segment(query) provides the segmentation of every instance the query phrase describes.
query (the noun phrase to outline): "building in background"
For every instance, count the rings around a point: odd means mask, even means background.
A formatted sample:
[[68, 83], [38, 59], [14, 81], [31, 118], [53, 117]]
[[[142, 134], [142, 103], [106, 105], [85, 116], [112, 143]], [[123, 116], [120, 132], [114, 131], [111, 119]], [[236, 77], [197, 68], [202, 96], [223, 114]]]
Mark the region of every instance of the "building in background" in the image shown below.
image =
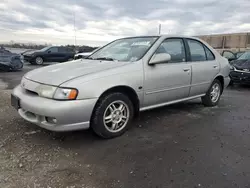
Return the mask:
[[222, 34], [210, 35], [196, 36], [199, 38], [205, 41], [209, 44], [214, 48], [220, 52], [221, 52], [224, 50], [230, 50], [234, 52], [243, 51], [247, 50], [248, 48], [250, 51], [250, 33], [235, 33], [231, 34]]

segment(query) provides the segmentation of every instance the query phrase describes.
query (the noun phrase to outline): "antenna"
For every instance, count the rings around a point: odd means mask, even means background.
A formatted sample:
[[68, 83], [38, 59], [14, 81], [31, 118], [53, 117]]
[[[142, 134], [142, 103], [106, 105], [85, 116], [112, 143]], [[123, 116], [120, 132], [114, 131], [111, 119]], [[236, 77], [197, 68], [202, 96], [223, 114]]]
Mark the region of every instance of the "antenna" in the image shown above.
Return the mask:
[[75, 8], [74, 11], [74, 15], [73, 13], [74, 17], [74, 33], [75, 43], [75, 47], [76, 45], [76, 33], [75, 20]]
[[159, 24], [159, 36], [161, 33], [161, 24]]

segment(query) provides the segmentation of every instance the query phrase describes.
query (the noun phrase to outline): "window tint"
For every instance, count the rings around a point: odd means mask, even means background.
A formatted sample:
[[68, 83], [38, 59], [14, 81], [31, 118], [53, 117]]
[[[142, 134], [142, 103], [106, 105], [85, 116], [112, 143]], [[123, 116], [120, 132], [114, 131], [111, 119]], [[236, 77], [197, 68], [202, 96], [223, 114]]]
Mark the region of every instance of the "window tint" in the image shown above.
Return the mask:
[[59, 52], [66, 52], [66, 49], [63, 47], [59, 47]]
[[181, 39], [168, 39], [162, 42], [162, 43], [156, 51], [156, 55], [158, 53], [166, 53], [170, 54], [171, 58], [171, 61], [169, 63], [185, 62], [186, 60], [185, 50], [183, 40]]
[[47, 51], [54, 52], [58, 52], [58, 48], [56, 47], [52, 47]]
[[192, 40], [188, 39], [188, 41], [187, 39], [190, 50], [191, 57], [191, 61], [206, 61], [206, 56], [205, 51], [202, 44], [199, 42], [195, 40]]
[[215, 60], [215, 57], [213, 53], [205, 46], [204, 45], [205, 49], [207, 58], [207, 60]]
[[72, 48], [66, 47], [64, 49], [65, 52], [74, 52], [74, 50]]
[[67, 48], [67, 51], [73, 53], [74, 53], [74, 49], [70, 48]]

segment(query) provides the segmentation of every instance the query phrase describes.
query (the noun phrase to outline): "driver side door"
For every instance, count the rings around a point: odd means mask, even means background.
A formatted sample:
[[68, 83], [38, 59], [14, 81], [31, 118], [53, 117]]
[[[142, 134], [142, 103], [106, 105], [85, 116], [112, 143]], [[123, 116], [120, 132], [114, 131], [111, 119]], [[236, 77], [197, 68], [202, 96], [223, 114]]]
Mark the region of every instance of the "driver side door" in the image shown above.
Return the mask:
[[45, 58], [44, 59], [49, 62], [57, 62], [58, 60], [59, 58], [60, 60], [60, 56], [58, 47], [52, 47], [47, 50], [45, 56], [44, 54]]
[[144, 86], [144, 108], [151, 108], [151, 107], [164, 105], [164, 103], [168, 103], [183, 99], [188, 97], [190, 88], [191, 80], [191, 65], [187, 63], [187, 56], [184, 42], [182, 38], [167, 38], [162, 42], [158, 48], [155, 53], [166, 53], [170, 55], [172, 59], [168, 62], [164, 62], [159, 64], [150, 65], [146, 63], [144, 65], [144, 79], [145, 77]]

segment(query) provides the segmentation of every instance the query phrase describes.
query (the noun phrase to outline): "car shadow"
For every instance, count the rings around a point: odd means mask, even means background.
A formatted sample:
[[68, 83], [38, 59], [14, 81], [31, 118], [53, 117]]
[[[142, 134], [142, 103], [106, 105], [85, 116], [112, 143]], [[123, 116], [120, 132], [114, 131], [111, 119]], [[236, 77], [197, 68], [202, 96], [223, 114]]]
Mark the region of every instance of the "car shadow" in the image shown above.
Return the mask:
[[234, 85], [229, 85], [227, 88], [227, 89], [232, 90], [236, 90], [240, 91], [243, 90], [241, 91], [249, 90], [250, 89], [250, 85], [244, 84], [232, 84]]

